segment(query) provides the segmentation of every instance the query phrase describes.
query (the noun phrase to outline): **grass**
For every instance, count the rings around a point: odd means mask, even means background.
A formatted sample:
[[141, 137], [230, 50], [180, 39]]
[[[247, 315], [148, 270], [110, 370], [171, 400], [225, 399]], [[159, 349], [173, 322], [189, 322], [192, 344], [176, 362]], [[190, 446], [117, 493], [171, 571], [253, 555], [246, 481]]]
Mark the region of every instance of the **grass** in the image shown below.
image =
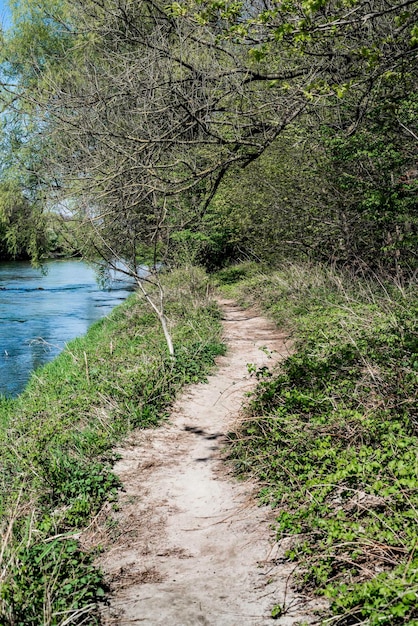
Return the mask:
[[418, 555], [417, 546], [418, 502], [418, 300], [415, 286], [401, 289], [378, 281], [366, 281], [319, 267], [291, 265], [276, 272], [254, 276], [252, 271], [233, 271], [240, 281], [227, 280], [227, 291], [238, 298], [242, 305], [259, 304], [280, 326], [288, 328], [294, 342], [294, 352], [276, 371], [260, 370], [258, 387], [249, 402], [242, 428], [232, 435], [231, 456], [238, 472], [255, 476], [260, 482], [260, 497], [277, 510], [277, 539], [292, 538], [287, 558], [299, 564], [296, 586], [305, 592], [322, 595], [329, 599], [329, 610], [319, 621], [324, 624], [350, 625], [355, 624], [379, 625], [418, 624]]
[[165, 276], [167, 311], [176, 348], [176, 360], [170, 359], [158, 322], [135, 294], [106, 318], [93, 325], [85, 336], [71, 342], [59, 357], [33, 375], [26, 389], [16, 400], [0, 400], [0, 504], [1, 524], [0, 623], [5, 626], [99, 624], [97, 605], [105, 597], [106, 589], [102, 575], [94, 566], [94, 554], [82, 553], [75, 538], [105, 503], [116, 498], [120, 484], [112, 469], [115, 458], [112, 449], [131, 429], [155, 426], [166, 417], [172, 401], [184, 385], [203, 380], [214, 363], [214, 357], [223, 352], [219, 311], [207, 297], [208, 281], [201, 271], [194, 269]]

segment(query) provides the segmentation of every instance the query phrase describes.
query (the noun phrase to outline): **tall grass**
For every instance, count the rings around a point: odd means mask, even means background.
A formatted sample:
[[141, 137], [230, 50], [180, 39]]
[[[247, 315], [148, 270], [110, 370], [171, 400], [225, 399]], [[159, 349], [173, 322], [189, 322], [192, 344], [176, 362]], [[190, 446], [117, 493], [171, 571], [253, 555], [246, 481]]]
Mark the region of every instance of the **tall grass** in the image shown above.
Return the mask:
[[401, 287], [374, 280], [362, 280], [321, 267], [292, 265], [273, 273], [254, 276], [236, 284], [235, 293], [243, 305], [261, 304], [279, 325], [287, 327], [294, 340], [294, 353], [274, 372], [259, 371], [259, 385], [247, 408], [245, 420], [240, 431], [234, 434], [231, 455], [239, 472], [250, 473], [260, 479], [262, 499], [277, 508], [277, 536], [279, 541], [292, 538], [287, 557], [299, 563], [299, 577], [295, 584], [306, 591], [324, 595], [330, 600], [330, 610], [323, 618], [323, 623], [345, 625], [418, 624], [418, 564], [417, 541], [418, 513], [418, 302], [416, 286]]
[[97, 604], [106, 593], [101, 573], [93, 566], [93, 555], [81, 552], [76, 539], [77, 534], [107, 501], [115, 499], [119, 486], [118, 478], [111, 472], [115, 457], [111, 448], [133, 428], [154, 426], [167, 416], [168, 409], [179, 390], [186, 384], [202, 380], [213, 365], [215, 356], [223, 352], [218, 309], [208, 298], [208, 280], [202, 272], [193, 268], [187, 272], [177, 272], [165, 277], [167, 311], [176, 348], [176, 359], [170, 358], [159, 323], [136, 294], [91, 328], [86, 336], [72, 341], [59, 357], [33, 375], [25, 391], [15, 400], [1, 400], [0, 405], [0, 510], [1, 516], [0, 623], [6, 625], [57, 625], [98, 623]]

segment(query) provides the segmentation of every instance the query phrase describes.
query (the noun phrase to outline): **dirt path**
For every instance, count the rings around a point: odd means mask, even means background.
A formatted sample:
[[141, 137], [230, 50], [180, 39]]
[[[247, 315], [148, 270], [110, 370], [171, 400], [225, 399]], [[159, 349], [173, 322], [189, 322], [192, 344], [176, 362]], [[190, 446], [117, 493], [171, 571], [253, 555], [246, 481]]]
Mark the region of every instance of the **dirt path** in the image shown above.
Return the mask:
[[226, 435], [236, 420], [245, 395], [255, 384], [248, 373], [247, 364], [267, 365], [287, 354], [286, 339], [271, 323], [253, 313], [241, 311], [229, 300], [222, 304], [228, 354], [219, 360], [219, 368], [206, 384], [195, 385], [175, 404], [170, 422], [157, 430], [136, 432], [121, 452], [123, 457], [115, 466], [125, 488], [117, 518], [117, 531], [100, 562], [111, 582], [112, 591], [111, 604], [103, 614], [104, 624], [138, 624], [176, 626], [195, 626], [201, 624], [215, 626], [260, 626], [272, 623], [271, 610], [275, 604], [291, 604], [294, 608], [275, 623], [293, 626], [301, 620], [312, 621], [301, 613], [301, 599], [292, 597], [286, 585], [292, 567], [283, 564], [269, 526], [273, 519], [270, 510], [256, 506], [252, 484], [235, 481], [220, 458]]

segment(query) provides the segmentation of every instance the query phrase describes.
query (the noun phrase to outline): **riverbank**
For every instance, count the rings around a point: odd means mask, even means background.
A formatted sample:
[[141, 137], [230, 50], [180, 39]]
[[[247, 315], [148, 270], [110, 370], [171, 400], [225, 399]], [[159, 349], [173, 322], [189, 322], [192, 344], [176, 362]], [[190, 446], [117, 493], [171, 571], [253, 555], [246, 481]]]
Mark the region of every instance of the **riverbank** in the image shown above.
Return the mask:
[[98, 275], [93, 267], [79, 260], [69, 259], [46, 261], [42, 268], [36, 268], [27, 262], [17, 261], [6, 263], [0, 263], [0, 316], [1, 322], [0, 345], [0, 395], [15, 397], [24, 389], [32, 371], [53, 360], [61, 351], [69, 341], [84, 334], [92, 323], [108, 314], [114, 306], [122, 302], [133, 291], [133, 287], [125, 281], [110, 281], [106, 289], [97, 283]]
[[[331, 605], [319, 623], [346, 626], [353, 624], [380, 625], [418, 624], [418, 558], [417, 554], [418, 494], [418, 325], [418, 302], [416, 285], [404, 286], [357, 278], [316, 266], [290, 265], [277, 272], [262, 273], [252, 265], [223, 271], [220, 276], [227, 289], [243, 306], [260, 305], [279, 326], [289, 329], [294, 342], [294, 354], [282, 362], [278, 370], [257, 369], [259, 385], [246, 410], [244, 421], [232, 437], [231, 458], [237, 471], [260, 482], [262, 502], [272, 505], [277, 515], [276, 533], [279, 543], [288, 545], [286, 556], [297, 568], [296, 587], [303, 593], [325, 596]], [[286, 614], [286, 605], [278, 608], [278, 615]]]
[[[242, 364], [259, 385], [250, 398], [241, 424], [230, 434], [229, 459], [236, 472], [256, 481], [262, 501], [272, 507], [276, 538], [284, 552], [284, 569], [295, 569], [296, 576], [288, 579], [285, 595], [278, 596], [270, 614], [281, 623], [292, 623], [290, 584], [297, 596], [320, 597], [328, 607], [319, 615], [310, 610], [306, 620], [333, 626], [418, 624], [418, 562], [416, 554], [418, 495], [417, 437], [418, 307], [416, 287], [367, 281], [315, 266], [289, 265], [276, 272], [265, 272], [255, 264], [231, 268], [218, 273], [219, 288], [246, 307], [261, 306], [280, 328], [284, 328], [291, 338], [293, 351], [276, 370], [267, 364]], [[101, 546], [82, 552], [78, 540], [83, 529], [94, 529], [99, 512], [107, 511], [104, 532], [117, 537], [125, 497], [118, 499], [122, 480], [114, 473], [115, 447], [134, 428], [153, 427], [164, 419], [175, 395], [185, 384], [203, 379], [222, 348], [219, 310], [208, 297], [208, 281], [200, 271], [167, 276], [168, 311], [179, 353], [175, 364], [168, 358], [163, 338], [153, 315], [131, 298], [107, 319], [95, 325], [84, 339], [71, 343], [67, 351], [38, 374], [20, 399], [0, 405], [0, 413], [11, 425], [1, 438], [2, 482], [2, 583], [0, 623], [40, 625], [99, 624], [97, 606], [108, 592], [106, 580], [94, 564]], [[239, 585], [240, 573], [231, 571], [228, 576]], [[163, 452], [164, 462], [176, 461], [170, 452]], [[190, 437], [200, 438], [200, 434], [187, 431]], [[150, 483], [156, 475], [148, 468]]]
[[72, 341], [58, 358], [34, 374], [24, 392], [15, 400], [1, 400], [0, 419], [5, 426], [0, 430], [0, 456], [2, 468], [0, 487], [0, 510], [2, 521], [0, 623], [41, 625], [98, 623], [97, 603], [106, 593], [102, 574], [92, 565], [95, 554], [82, 552], [76, 539], [78, 532], [88, 524], [106, 501], [115, 499], [120, 483], [111, 470], [116, 457], [111, 448], [132, 429], [154, 426], [166, 417], [169, 406], [183, 385], [202, 380], [213, 365], [215, 356], [223, 352], [218, 309], [207, 297], [208, 283], [204, 274], [198, 270], [174, 273], [166, 278], [167, 310], [177, 351], [176, 361], [169, 358], [163, 335], [155, 318], [135, 294], [106, 318], [94, 324], [84, 337]]

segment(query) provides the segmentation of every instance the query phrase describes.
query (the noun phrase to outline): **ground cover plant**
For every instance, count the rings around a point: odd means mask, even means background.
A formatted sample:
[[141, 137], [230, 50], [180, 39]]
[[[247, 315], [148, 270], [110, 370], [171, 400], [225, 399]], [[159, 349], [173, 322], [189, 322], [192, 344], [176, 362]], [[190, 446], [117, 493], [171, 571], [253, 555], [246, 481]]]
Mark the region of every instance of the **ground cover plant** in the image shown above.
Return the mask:
[[[291, 542], [286, 556], [300, 565], [297, 583], [300, 589], [325, 596], [331, 608], [318, 621], [324, 624], [358, 624], [377, 625], [418, 624], [418, 563], [417, 540], [418, 504], [418, 330], [417, 326], [418, 302], [416, 288], [387, 285], [375, 280], [361, 280], [316, 267], [289, 266], [277, 272], [250, 277], [233, 286], [227, 269], [221, 277], [245, 305], [260, 303], [279, 325], [287, 327], [294, 342], [294, 350], [277, 371], [257, 370], [258, 386], [248, 405], [242, 428], [232, 436], [231, 456], [239, 472], [256, 476], [261, 483], [261, 499], [277, 508], [277, 538]], [[234, 276], [246, 273], [235, 269]]]
[[176, 359], [170, 358], [159, 322], [135, 294], [105, 318], [92, 326], [86, 336], [72, 341], [57, 359], [33, 375], [24, 393], [16, 400], [0, 400], [0, 509], [1, 519], [0, 624], [18, 626], [85, 624], [98, 624], [97, 604], [106, 594], [102, 575], [93, 565], [94, 554], [83, 553], [77, 542], [77, 534], [87, 525], [105, 502], [115, 500], [120, 485], [111, 468], [115, 457], [111, 448], [132, 428], [154, 426], [162, 420], [178, 391], [186, 384], [203, 380], [223, 347], [220, 338], [221, 328], [218, 311], [208, 297], [208, 282], [204, 273], [197, 270], [182, 270], [165, 277], [167, 311], [176, 347]]

